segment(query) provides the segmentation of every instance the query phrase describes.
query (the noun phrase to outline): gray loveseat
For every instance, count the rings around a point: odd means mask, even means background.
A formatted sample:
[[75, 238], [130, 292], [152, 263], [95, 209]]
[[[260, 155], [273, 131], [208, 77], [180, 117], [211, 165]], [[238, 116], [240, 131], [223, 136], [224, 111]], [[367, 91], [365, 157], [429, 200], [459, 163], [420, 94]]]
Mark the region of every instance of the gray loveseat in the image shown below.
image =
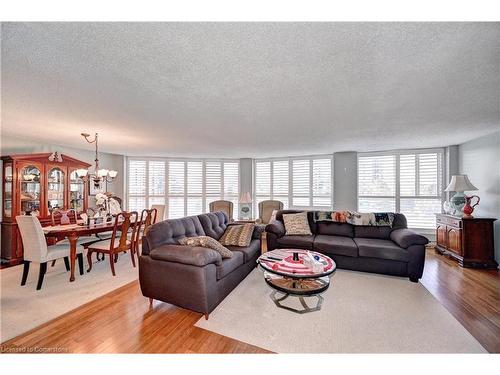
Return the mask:
[[425, 258], [425, 245], [429, 242], [427, 238], [407, 228], [406, 216], [396, 213], [392, 227], [374, 226], [354, 226], [350, 224], [325, 221], [314, 222], [313, 210], [308, 212], [308, 219], [312, 236], [301, 236], [285, 235], [285, 229], [283, 221], [283, 214], [304, 212], [295, 210], [282, 210], [277, 213], [276, 220], [270, 222], [266, 227], [267, 249], [272, 250], [278, 248], [296, 248], [312, 250], [328, 255], [336, 262], [338, 268], [408, 277], [411, 281], [416, 282], [422, 277]]
[[256, 267], [256, 261], [261, 253], [260, 235], [264, 228], [256, 226], [249, 247], [227, 246], [233, 253], [232, 258], [223, 260], [217, 251], [201, 247], [182, 246], [177, 243], [180, 238], [205, 235], [219, 240], [228, 225], [228, 218], [224, 212], [216, 212], [201, 215], [162, 221], [149, 227], [142, 243], [142, 253], [139, 259], [139, 277], [141, 289], [144, 296], [159, 300], [202, 313], [208, 318], [209, 313]]

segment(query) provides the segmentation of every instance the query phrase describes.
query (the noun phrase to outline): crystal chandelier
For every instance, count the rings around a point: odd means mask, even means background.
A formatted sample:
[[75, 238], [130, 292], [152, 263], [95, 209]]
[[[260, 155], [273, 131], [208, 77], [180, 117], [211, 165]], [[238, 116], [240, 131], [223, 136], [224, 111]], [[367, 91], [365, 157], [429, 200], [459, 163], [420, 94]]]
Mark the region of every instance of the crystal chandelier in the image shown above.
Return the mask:
[[85, 169], [80, 169], [76, 170], [77, 177], [83, 180], [91, 180], [93, 183], [95, 188], [100, 188], [102, 183], [105, 181], [109, 183], [113, 182], [118, 173], [116, 170], [99, 169], [98, 148], [98, 133], [95, 133], [95, 136], [93, 140], [89, 140], [90, 134], [85, 133], [81, 133], [81, 134], [89, 144], [95, 143], [95, 164], [93, 173], [89, 173], [89, 170]]

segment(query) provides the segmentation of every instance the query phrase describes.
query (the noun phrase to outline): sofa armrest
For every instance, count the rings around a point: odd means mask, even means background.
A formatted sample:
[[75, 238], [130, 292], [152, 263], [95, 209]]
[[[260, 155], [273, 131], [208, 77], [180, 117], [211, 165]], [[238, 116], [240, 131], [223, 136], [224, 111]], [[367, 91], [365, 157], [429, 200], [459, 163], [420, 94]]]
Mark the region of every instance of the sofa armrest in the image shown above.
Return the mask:
[[178, 245], [169, 245], [160, 246], [150, 251], [149, 255], [152, 259], [162, 261], [173, 262], [202, 267], [209, 264], [222, 265], [222, 257], [218, 252], [212, 249], [202, 247], [198, 247]]
[[414, 245], [425, 245], [429, 243], [429, 240], [425, 237], [410, 229], [405, 228], [403, 229], [397, 229], [392, 231], [390, 235], [391, 240], [395, 242], [399, 246], [406, 249]]
[[267, 226], [260, 224], [256, 224], [254, 228], [253, 234], [252, 235], [252, 239], [261, 239], [262, 234], [265, 230], [265, 227]]
[[275, 234], [277, 238], [284, 236], [286, 232], [285, 228], [283, 223], [277, 220], [272, 220], [266, 225], [265, 230], [267, 232]]

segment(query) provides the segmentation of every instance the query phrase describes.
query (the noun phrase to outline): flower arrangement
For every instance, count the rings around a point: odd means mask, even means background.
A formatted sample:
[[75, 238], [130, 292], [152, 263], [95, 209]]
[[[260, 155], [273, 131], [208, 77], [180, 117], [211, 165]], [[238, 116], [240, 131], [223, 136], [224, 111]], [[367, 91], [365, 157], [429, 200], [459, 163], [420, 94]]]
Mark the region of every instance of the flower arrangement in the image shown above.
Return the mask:
[[96, 206], [98, 213], [99, 211], [99, 216], [103, 217], [106, 216], [108, 203], [108, 196], [102, 193], [97, 193], [95, 197], [96, 199]]

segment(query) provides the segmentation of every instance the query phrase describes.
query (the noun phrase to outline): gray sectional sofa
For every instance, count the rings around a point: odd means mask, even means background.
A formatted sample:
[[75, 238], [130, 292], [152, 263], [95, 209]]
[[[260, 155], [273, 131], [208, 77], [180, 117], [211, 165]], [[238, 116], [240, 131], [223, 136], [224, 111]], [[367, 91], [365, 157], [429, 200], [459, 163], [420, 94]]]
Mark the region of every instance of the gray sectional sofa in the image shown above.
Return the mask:
[[338, 268], [408, 277], [411, 281], [416, 282], [421, 278], [423, 272], [425, 256], [425, 246], [428, 242], [427, 238], [407, 228], [406, 216], [396, 213], [392, 227], [385, 226], [356, 226], [346, 223], [339, 223], [327, 221], [314, 221], [314, 211], [308, 211], [308, 220], [312, 236], [286, 236], [283, 220], [283, 214], [304, 212], [295, 210], [282, 210], [277, 213], [276, 220], [271, 221], [266, 227], [266, 234], [268, 251], [278, 248], [298, 248], [312, 250], [323, 253], [334, 259]]
[[201, 215], [163, 221], [150, 226], [142, 241], [142, 253], [139, 258], [139, 277], [141, 289], [144, 296], [203, 313], [208, 319], [208, 315], [256, 266], [256, 261], [261, 253], [260, 239], [264, 226], [256, 226], [249, 247], [227, 246], [233, 253], [232, 258], [223, 260], [217, 251], [201, 247], [182, 246], [178, 244], [179, 238], [206, 235], [218, 240], [222, 235], [229, 224], [228, 218], [224, 212], [216, 212]]
[[[219, 239], [229, 224], [228, 217], [222, 211], [160, 222], [149, 227], [142, 241], [142, 253], [139, 258], [139, 277], [141, 289], [144, 296], [203, 313], [207, 319], [209, 314], [256, 266], [256, 261], [262, 252], [260, 240], [263, 226], [256, 226], [250, 245], [246, 247], [227, 246], [233, 253], [232, 258], [222, 259], [219, 253], [214, 250], [202, 247], [182, 246], [177, 243], [180, 238], [204, 235]], [[392, 227], [379, 227], [355, 226], [330, 222], [313, 222], [313, 212], [308, 212], [309, 223], [313, 236], [286, 236], [283, 221], [283, 214], [302, 212], [291, 210], [284, 210], [277, 213], [276, 219], [265, 226], [268, 250], [279, 248], [297, 248], [314, 250], [326, 254], [335, 260], [339, 268], [409, 277], [415, 283], [422, 275], [424, 264], [426, 238], [406, 228], [406, 217], [397, 213]]]

